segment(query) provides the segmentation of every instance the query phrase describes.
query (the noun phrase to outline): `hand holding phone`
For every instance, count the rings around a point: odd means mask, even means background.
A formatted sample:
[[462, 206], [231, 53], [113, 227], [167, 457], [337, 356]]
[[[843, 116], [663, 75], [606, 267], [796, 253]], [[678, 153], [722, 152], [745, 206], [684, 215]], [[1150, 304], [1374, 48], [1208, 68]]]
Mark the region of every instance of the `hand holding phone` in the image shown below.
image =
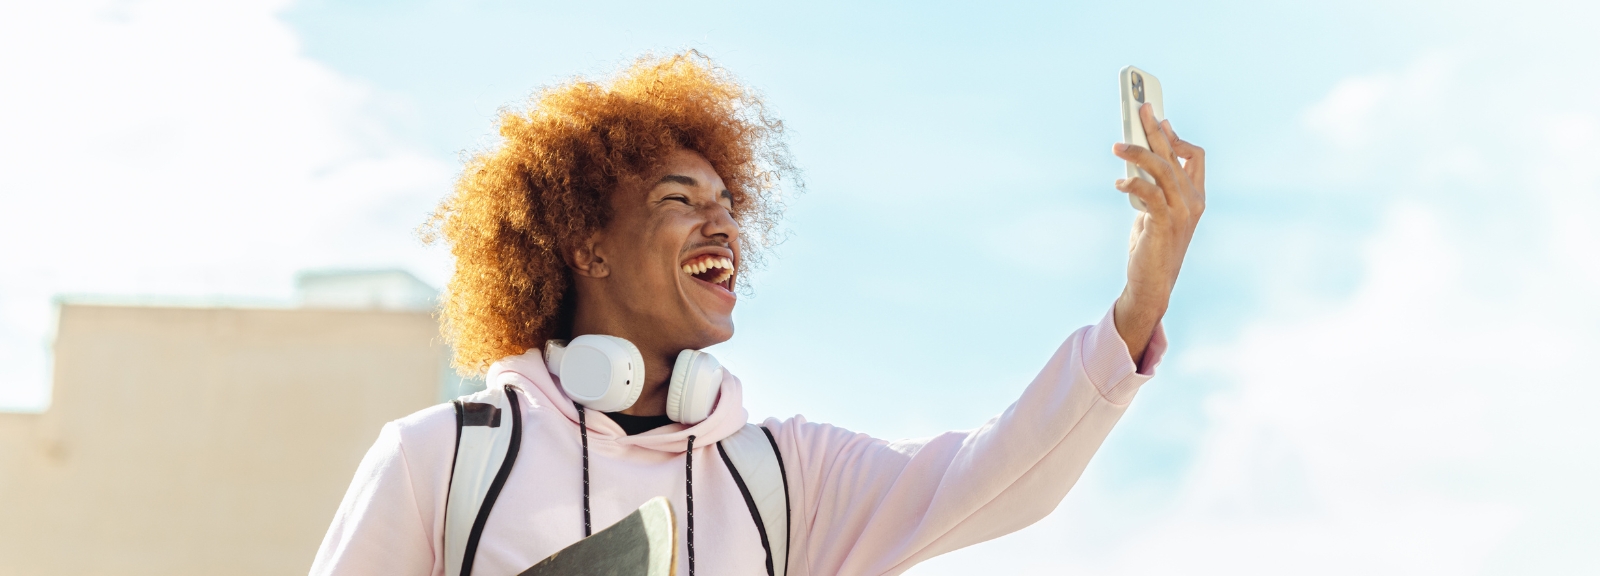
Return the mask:
[[1152, 76], [1131, 66], [1122, 70], [1124, 141], [1113, 147], [1113, 154], [1127, 162], [1128, 177], [1117, 180], [1116, 186], [1141, 212], [1135, 216], [1129, 250], [1128, 281], [1115, 306], [1115, 325], [1135, 362], [1140, 362], [1167, 307], [1188, 247], [1206, 203], [1205, 178], [1205, 151], [1178, 136], [1170, 122], [1162, 119], [1160, 83]]
[[[1123, 137], [1123, 143], [1151, 149], [1146, 136], [1145, 128], [1139, 114], [1139, 108], [1146, 103], [1150, 103], [1156, 122], [1164, 120], [1161, 84], [1157, 78], [1133, 66], [1126, 66], [1119, 72]], [[1152, 184], [1156, 183], [1155, 178], [1129, 160], [1126, 164], [1126, 178], [1138, 177]], [[1147, 211], [1147, 207], [1138, 197], [1129, 194], [1130, 203], [1139, 211]]]

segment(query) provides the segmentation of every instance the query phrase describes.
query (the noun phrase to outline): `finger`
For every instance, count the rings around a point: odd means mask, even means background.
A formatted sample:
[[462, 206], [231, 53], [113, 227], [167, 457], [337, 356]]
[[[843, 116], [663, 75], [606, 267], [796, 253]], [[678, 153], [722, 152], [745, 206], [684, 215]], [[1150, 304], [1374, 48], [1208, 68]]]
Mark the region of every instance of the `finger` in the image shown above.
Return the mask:
[[1184, 159], [1183, 167], [1196, 187], [1203, 191], [1205, 174], [1205, 151], [1201, 147], [1180, 139], [1174, 139], [1174, 150], [1177, 156]]
[[1153, 106], [1149, 103], [1145, 103], [1139, 110], [1143, 130], [1152, 151], [1177, 165], [1176, 158], [1172, 154], [1171, 142], [1161, 126], [1162, 122], [1154, 119]]
[[1175, 155], [1183, 160], [1181, 168], [1188, 176], [1195, 197], [1187, 201], [1187, 208], [1198, 214], [1204, 210], [1206, 192], [1204, 187], [1205, 169], [1205, 151], [1200, 147], [1182, 139], [1177, 135], [1170, 120], [1162, 120], [1161, 126], [1165, 134], [1171, 139]]
[[[1196, 170], [1190, 172], [1192, 178], [1197, 175], [1203, 177], [1204, 165], [1204, 150], [1200, 147], [1181, 139], [1175, 132], [1170, 120], [1162, 120], [1161, 125], [1163, 130], [1171, 140], [1175, 156], [1184, 159], [1182, 166], [1188, 170], [1190, 161], [1196, 161], [1200, 163]], [[1200, 185], [1201, 181], [1197, 178], [1195, 184]]]
[[1163, 119], [1159, 125], [1162, 131], [1166, 136], [1173, 147], [1174, 151], [1174, 156], [1178, 156], [1176, 148], [1179, 141], [1180, 140], [1176, 134], [1169, 119]]
[[1166, 197], [1160, 188], [1140, 178], [1135, 177], [1116, 180], [1115, 187], [1120, 191], [1133, 195], [1144, 202], [1147, 212], [1154, 216], [1165, 216], [1169, 210]]
[[1177, 201], [1176, 195], [1182, 190], [1174, 164], [1158, 156], [1149, 150], [1140, 146], [1124, 144], [1116, 144], [1113, 152], [1120, 158], [1132, 162], [1154, 178], [1156, 183], [1166, 196], [1165, 204]]

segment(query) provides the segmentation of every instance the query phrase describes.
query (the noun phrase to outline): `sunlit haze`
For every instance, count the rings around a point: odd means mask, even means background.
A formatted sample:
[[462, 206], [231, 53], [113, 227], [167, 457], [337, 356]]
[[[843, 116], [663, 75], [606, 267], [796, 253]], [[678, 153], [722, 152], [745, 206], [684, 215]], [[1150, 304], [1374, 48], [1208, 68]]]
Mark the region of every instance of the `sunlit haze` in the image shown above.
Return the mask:
[[601, 76], [642, 53], [698, 48], [762, 93], [787, 126], [808, 191], [788, 198], [787, 238], [737, 306], [735, 339], [712, 351], [743, 380], [752, 417], [800, 415], [884, 437], [912, 437], [977, 426], [1007, 407], [1070, 331], [1100, 319], [1120, 291], [1132, 210], [1111, 184], [1123, 171], [1110, 146], [1120, 137], [1115, 73], [1132, 63], [1162, 78], [1168, 116], [1181, 136], [1208, 148], [1210, 201], [1166, 322], [1172, 350], [1060, 508], [1037, 526], [924, 563], [911, 574], [1572, 574], [1600, 572], [1600, 419], [1600, 378], [1588, 371], [1600, 342], [1600, 35], [1596, 3], [1350, 2], [1278, 5], [1176, 3], [1061, 5], [639, 3], [308, 2], [13, 2], [0, 6], [0, 324], [0, 409], [36, 411], [48, 406], [54, 300], [74, 294], [130, 302], [287, 303], [300, 270], [402, 268], [439, 287], [451, 271], [446, 249], [421, 245], [414, 230], [450, 187], [464, 153], [493, 145], [495, 111], [576, 75]]

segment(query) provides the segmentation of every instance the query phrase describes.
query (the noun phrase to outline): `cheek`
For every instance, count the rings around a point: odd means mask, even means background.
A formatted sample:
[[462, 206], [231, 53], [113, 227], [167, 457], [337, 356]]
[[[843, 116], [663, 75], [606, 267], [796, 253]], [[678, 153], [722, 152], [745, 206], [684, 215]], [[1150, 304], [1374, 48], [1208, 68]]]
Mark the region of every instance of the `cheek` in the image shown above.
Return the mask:
[[679, 262], [686, 235], [683, 231], [683, 226], [668, 222], [653, 222], [643, 239], [650, 247], [644, 251], [649, 262], [644, 263], [652, 272], [651, 276], [659, 276], [670, 280], [677, 275]]

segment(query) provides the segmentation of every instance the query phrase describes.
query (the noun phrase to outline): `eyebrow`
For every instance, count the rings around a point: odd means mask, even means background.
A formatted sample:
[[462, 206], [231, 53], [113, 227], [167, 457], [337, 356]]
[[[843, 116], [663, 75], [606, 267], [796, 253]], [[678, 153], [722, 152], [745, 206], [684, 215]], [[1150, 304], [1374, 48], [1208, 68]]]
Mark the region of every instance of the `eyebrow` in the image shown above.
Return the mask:
[[660, 179], [656, 184], [671, 183], [675, 183], [687, 186], [697, 186], [699, 182], [690, 177], [676, 174], [668, 174]]
[[[693, 187], [698, 185], [698, 181], [691, 177], [677, 174], [667, 174], [657, 181], [657, 185], [668, 183], [675, 183]], [[733, 199], [731, 191], [724, 189], [718, 193], [720, 198]]]

